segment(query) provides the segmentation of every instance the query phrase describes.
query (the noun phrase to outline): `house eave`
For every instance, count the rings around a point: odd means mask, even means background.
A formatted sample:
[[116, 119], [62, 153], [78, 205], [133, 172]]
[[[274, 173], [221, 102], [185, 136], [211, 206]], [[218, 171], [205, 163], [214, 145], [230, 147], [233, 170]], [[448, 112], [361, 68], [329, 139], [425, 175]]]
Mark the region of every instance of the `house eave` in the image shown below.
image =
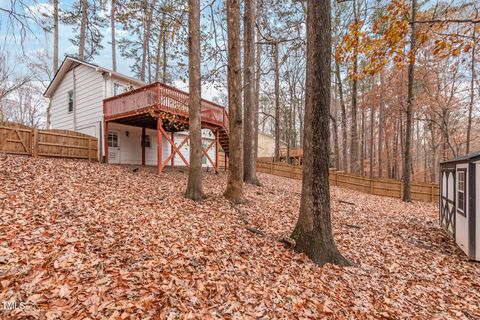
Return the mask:
[[43, 95], [47, 98], [51, 98], [60, 84], [66, 74], [74, 63], [80, 64], [92, 68], [96, 71], [102, 73], [107, 73], [110, 77], [114, 77], [123, 81], [140, 86], [146, 85], [146, 83], [144, 82], [117, 72], [99, 66], [91, 63], [80, 60], [74, 57], [69, 56], [65, 56], [65, 57], [56, 73], [54, 77], [45, 91]]

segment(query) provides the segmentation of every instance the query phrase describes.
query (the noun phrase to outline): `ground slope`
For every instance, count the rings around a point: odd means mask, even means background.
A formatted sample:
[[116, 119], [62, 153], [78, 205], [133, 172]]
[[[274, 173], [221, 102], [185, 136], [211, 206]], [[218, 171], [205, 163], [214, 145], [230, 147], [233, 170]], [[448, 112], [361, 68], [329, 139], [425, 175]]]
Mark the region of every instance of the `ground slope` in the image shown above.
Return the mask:
[[[357, 266], [344, 268], [329, 265], [317, 267], [304, 256], [286, 249], [276, 240], [290, 233], [297, 219], [301, 182], [267, 175], [260, 175], [263, 187], [246, 186], [247, 203], [234, 207], [222, 197], [227, 176], [205, 173], [204, 185], [209, 199], [198, 204], [183, 198], [187, 174], [180, 172], [168, 172], [160, 176], [146, 172], [132, 172], [131, 168], [70, 160], [37, 159], [12, 156], [0, 156], [0, 318], [34, 317], [52, 319], [91, 318], [133, 319], [222, 318], [327, 318], [350, 319], [374, 318], [465, 319], [480, 318], [480, 265], [468, 262], [445, 233], [438, 227], [436, 205], [423, 203], [403, 204], [398, 200], [373, 196], [338, 188], [332, 188], [334, 233], [340, 249]], [[246, 231], [243, 220], [247, 214], [250, 225], [265, 231], [265, 237]], [[12, 305], [1, 302], [23, 302], [22, 308], [10, 309]]]

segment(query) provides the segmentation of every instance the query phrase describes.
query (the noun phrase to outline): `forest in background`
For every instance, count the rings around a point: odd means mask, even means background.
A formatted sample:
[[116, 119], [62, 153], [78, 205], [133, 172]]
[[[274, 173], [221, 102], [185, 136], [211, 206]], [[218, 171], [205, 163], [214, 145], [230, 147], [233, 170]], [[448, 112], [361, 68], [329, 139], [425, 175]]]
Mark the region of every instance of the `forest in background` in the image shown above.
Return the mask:
[[[171, 84], [188, 80], [188, 3], [181, 0], [106, 1], [96, 0], [80, 0], [71, 2], [10, 0], [0, 6], [2, 44], [0, 48], [0, 118], [37, 126], [49, 126], [48, 103], [41, 96], [66, 53], [91, 62], [107, 58], [113, 71], [128, 62], [129, 74], [147, 82], [160, 81]], [[411, 1], [352, 0], [332, 2], [332, 58], [331, 154], [336, 168], [365, 176], [401, 179], [405, 155], [407, 126], [408, 62], [412, 56], [409, 37], [411, 33]], [[478, 4], [472, 1], [418, 1], [416, 30], [414, 96], [411, 139], [412, 162], [411, 167], [412, 180], [437, 182], [439, 161], [480, 150], [479, 114], [480, 80], [477, 76], [479, 43]], [[273, 135], [276, 141], [275, 159], [279, 157], [281, 141], [290, 149], [303, 147], [306, 50], [306, 4], [302, 1], [257, 0], [255, 5], [255, 101], [258, 114], [258, 130]], [[224, 1], [201, 1], [201, 56], [202, 84], [213, 86], [220, 92], [214, 99], [227, 106], [227, 33]], [[69, 39], [71, 45], [61, 53], [57, 45], [63, 36], [63, 27], [75, 31]], [[33, 51], [31, 45], [35, 40], [42, 45]]]

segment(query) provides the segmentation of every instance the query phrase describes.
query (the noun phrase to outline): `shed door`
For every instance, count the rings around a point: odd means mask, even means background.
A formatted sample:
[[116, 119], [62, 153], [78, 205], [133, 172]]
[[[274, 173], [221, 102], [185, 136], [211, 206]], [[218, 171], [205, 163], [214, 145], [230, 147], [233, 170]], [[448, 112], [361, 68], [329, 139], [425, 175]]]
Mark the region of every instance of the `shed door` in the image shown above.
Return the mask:
[[120, 150], [119, 131], [112, 130], [108, 130], [108, 162], [111, 163], [116, 164], [120, 163]]
[[456, 241], [459, 247], [469, 256], [469, 217], [470, 213], [468, 209], [468, 164], [458, 164], [456, 171], [456, 189], [455, 196], [456, 206], [455, 229]]

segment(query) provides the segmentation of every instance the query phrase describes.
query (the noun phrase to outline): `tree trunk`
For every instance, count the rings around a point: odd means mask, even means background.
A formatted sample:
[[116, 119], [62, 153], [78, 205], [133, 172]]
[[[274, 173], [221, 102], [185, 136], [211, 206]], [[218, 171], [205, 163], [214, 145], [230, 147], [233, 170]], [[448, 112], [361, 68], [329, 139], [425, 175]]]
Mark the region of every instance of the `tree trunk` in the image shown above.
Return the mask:
[[167, 62], [168, 64], [167, 45], [168, 40], [167, 37], [167, 31], [166, 26], [165, 29], [163, 31], [162, 42], [163, 40], [163, 61], [162, 68], [163, 66], [162, 77], [162, 81], [163, 83], [167, 83]]
[[254, 0], [245, 0], [244, 19], [244, 87], [243, 85], [244, 93], [244, 142], [243, 146], [244, 156], [244, 181], [249, 184], [260, 185], [256, 174], [255, 139], [255, 58], [255, 26], [254, 22], [255, 12], [255, 7]]
[[365, 133], [365, 109], [366, 108], [362, 107], [361, 116], [361, 144], [360, 163], [360, 172], [361, 176], [365, 176], [365, 150], [366, 146], [365, 139], [366, 134]]
[[115, 32], [116, 28], [115, 24], [116, 4], [116, 0], [111, 0], [111, 35], [112, 55], [112, 69], [113, 71], [117, 71], [116, 62], [116, 39]]
[[335, 163], [335, 168], [337, 168], [338, 169], [340, 167], [339, 150], [338, 128], [337, 121], [335, 115], [331, 115], [330, 118], [331, 118], [333, 135], [333, 140]]
[[189, 30], [188, 42], [189, 54], [189, 120], [190, 150], [190, 161], [187, 188], [185, 197], [197, 201], [205, 197], [202, 190], [202, 163], [203, 149], [201, 135], [201, 82], [200, 59], [200, 0], [189, 0], [188, 30]]
[[274, 86], [275, 88], [275, 139], [274, 162], [278, 162], [280, 158], [280, 88], [279, 81], [280, 83], [279, 52], [279, 46], [278, 42], [274, 42], [273, 45], [274, 64], [275, 76]]
[[88, 8], [88, 4], [87, 0], [81, 0], [81, 22], [80, 26], [79, 45], [79, 51], [78, 55], [80, 60], [84, 60], [86, 35]]
[[435, 125], [433, 121], [431, 121], [430, 124], [431, 142], [432, 146], [431, 151], [431, 164], [430, 168], [431, 170], [430, 174], [431, 178], [431, 182], [434, 183], [436, 182], [436, 161], [437, 157], [436, 148], [436, 138]]
[[[412, 164], [411, 149], [412, 121], [413, 104], [414, 96], [413, 90], [415, 55], [415, 35], [416, 30], [415, 23], [412, 23], [411, 37], [410, 42], [410, 53], [408, 71], [408, 85], [407, 108], [406, 135], [405, 133], [405, 155], [403, 169], [403, 202], [412, 202], [411, 193], [411, 189], [410, 182], [411, 178], [410, 169]], [[412, 0], [412, 12], [411, 21], [416, 21], [416, 0]]]
[[[415, 130], [416, 136], [416, 167], [415, 165], [418, 174], [419, 173], [421, 166], [421, 143], [422, 141], [420, 135], [420, 120], [418, 119], [415, 122], [416, 126]], [[412, 172], [412, 180], [415, 181], [415, 174]], [[418, 118], [421, 116], [420, 111], [416, 114], [418, 114]], [[413, 164], [412, 166], [412, 170], [413, 172]]]
[[341, 114], [342, 122], [341, 120], [342, 132], [342, 165], [341, 169], [347, 171], [348, 171], [348, 167], [347, 140], [347, 119], [345, 103], [344, 99], [342, 82], [339, 64], [337, 60], [335, 63], [335, 71], [337, 82], [339, 96], [341, 109]]
[[384, 130], [384, 80], [383, 71], [380, 75], [380, 82], [381, 80], [380, 89], [380, 98], [379, 113], [378, 136], [378, 150], [377, 154], [378, 160], [378, 177], [381, 178], [383, 177], [383, 152]]
[[399, 140], [400, 124], [401, 120], [402, 119], [398, 118], [395, 121], [395, 128], [393, 133], [394, 135], [393, 149], [392, 150], [393, 163], [391, 176], [389, 178], [397, 179], [398, 165], [398, 148]]
[[54, 0], [53, 3], [54, 7], [53, 18], [53, 34], [54, 40], [53, 38], [54, 43], [53, 54], [53, 75], [54, 73], [54, 76], [58, 69], [59, 65], [58, 56], [59, 34], [59, 0]]
[[[53, 3], [54, 10], [53, 15], [53, 44], [54, 42], [53, 51], [53, 75], [55, 75], [58, 70], [59, 65], [58, 58], [59, 28], [59, 0], [54, 0]], [[46, 122], [46, 126], [48, 130], [51, 126], [51, 115], [52, 103], [51, 98], [47, 107]]]
[[468, 115], [467, 137], [466, 146], [466, 154], [470, 153], [471, 134], [472, 120], [472, 116], [475, 97], [474, 87], [475, 79], [475, 50], [476, 42], [475, 44], [476, 37], [475, 28], [473, 28], [473, 43], [471, 57], [471, 72], [470, 95], [470, 99]]
[[242, 117], [241, 80], [241, 54], [240, 31], [240, 0], [227, 0], [227, 23], [228, 45], [228, 64], [227, 68], [228, 88], [229, 114], [229, 130], [230, 134], [229, 141], [229, 170], [227, 186], [224, 195], [226, 198], [234, 202], [240, 202], [243, 198], [243, 121]]
[[[260, 98], [261, 80], [261, 64], [262, 44], [257, 42], [256, 48], [256, 52], [255, 65], [256, 63], [255, 72], [255, 105], [254, 128], [255, 143], [254, 147], [255, 155], [256, 160], [258, 156], [258, 141], [259, 119]], [[263, 0], [256, 0], [256, 8], [255, 23], [258, 24], [263, 13]], [[256, 39], [260, 39], [261, 37], [260, 31], [256, 27]]]
[[[255, 160], [258, 156], [258, 135], [259, 119], [260, 97], [261, 75], [261, 52], [262, 48], [261, 44], [257, 44], [256, 59], [255, 64], [256, 62], [256, 72], [255, 77], [256, 75], [255, 94], [255, 107], [254, 126], [254, 130], [255, 146], [254, 144]], [[258, 3], [262, 0], [257, 0]], [[258, 39], [258, 33], [257, 36]]]
[[374, 127], [375, 122], [374, 119], [374, 114], [375, 112], [373, 103], [372, 102], [370, 109], [370, 144], [369, 148], [370, 152], [369, 157], [370, 164], [369, 177], [372, 178], [374, 177]]
[[302, 104], [303, 103], [299, 102], [297, 111], [299, 124], [299, 145], [302, 149], [304, 145], [304, 111], [302, 108]]
[[162, 26], [160, 28], [160, 33], [158, 36], [157, 44], [156, 57], [155, 79], [156, 82], [160, 81], [160, 68], [162, 59], [160, 58], [162, 57], [161, 52], [162, 47], [163, 27], [163, 23]]
[[[358, 147], [359, 145], [357, 129], [357, 102], [358, 90], [357, 86], [358, 82], [357, 78], [358, 68], [358, 40], [357, 38], [354, 46], [353, 67], [352, 92], [351, 130], [351, 134], [350, 163], [350, 169], [353, 174], [358, 174], [359, 170], [358, 155], [359, 157]], [[358, 25], [358, 17], [357, 0], [353, 0], [354, 14], [354, 23]], [[358, 36], [355, 37], [358, 38]]]
[[304, 253], [317, 264], [333, 263], [343, 265], [350, 264], [340, 253], [337, 248], [333, 237], [330, 211], [329, 170], [329, 125], [331, 76], [330, 75], [331, 53], [330, 12], [330, 1], [308, 0], [307, 19], [307, 74], [305, 122], [304, 160], [300, 214], [292, 236], [296, 242], [295, 251]]

